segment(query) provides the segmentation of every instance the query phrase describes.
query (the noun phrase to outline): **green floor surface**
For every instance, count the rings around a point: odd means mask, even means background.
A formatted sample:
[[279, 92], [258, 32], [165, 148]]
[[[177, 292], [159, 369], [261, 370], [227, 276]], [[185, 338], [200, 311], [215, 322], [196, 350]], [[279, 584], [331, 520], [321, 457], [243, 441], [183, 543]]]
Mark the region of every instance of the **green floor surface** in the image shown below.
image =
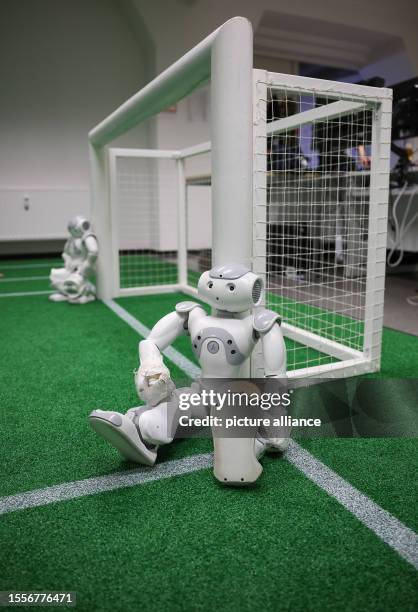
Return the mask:
[[[264, 458], [264, 474], [253, 490], [224, 489], [215, 482], [210, 470], [2, 516], [0, 524], [0, 590], [77, 590], [79, 610], [229, 610], [321, 610], [402, 611], [415, 610], [418, 599], [417, 572], [335, 501], [282, 458]], [[82, 307], [50, 303], [45, 296], [0, 299], [1, 376], [0, 391], [1, 466], [0, 496], [132, 468], [90, 430], [85, 418], [94, 407], [124, 411], [138, 402], [133, 383], [133, 370], [138, 366], [138, 334], [99, 301]], [[301, 441], [308, 450], [365, 494], [413, 529], [418, 529], [416, 477], [418, 448], [416, 439], [324, 439]], [[384, 329], [381, 377], [418, 378], [418, 338]], [[185, 296], [170, 294], [157, 296], [119, 299], [119, 303], [149, 328]], [[161, 449], [160, 462], [211, 450], [210, 440], [183, 440]], [[174, 346], [193, 361], [189, 338], [183, 336]], [[166, 359], [175, 379], [185, 376]]]
[[0, 590], [72, 590], [78, 593], [78, 610], [143, 610], [158, 611], [239, 610], [356, 611], [415, 610], [418, 584], [417, 572], [330, 497], [320, 490], [287, 462], [269, 460], [263, 481], [252, 490], [225, 489], [215, 484], [209, 470], [129, 489], [122, 490], [4, 516], [0, 526], [0, 536], [3, 551], [7, 551], [7, 563], [3, 563], [0, 574]]

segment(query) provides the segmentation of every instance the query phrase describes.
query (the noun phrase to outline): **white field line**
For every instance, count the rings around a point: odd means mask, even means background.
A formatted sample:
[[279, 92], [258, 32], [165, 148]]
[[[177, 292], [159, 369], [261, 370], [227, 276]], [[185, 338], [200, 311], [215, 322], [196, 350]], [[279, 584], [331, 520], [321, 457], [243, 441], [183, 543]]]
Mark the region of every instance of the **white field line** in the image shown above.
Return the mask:
[[[335, 499], [378, 537], [418, 570], [418, 535], [350, 484], [295, 442], [291, 442], [285, 458], [320, 488]], [[116, 489], [133, 486], [188, 473], [211, 467], [212, 461], [212, 454], [202, 454], [159, 464], [152, 468], [143, 467], [129, 472], [121, 472], [79, 481], [64, 483], [54, 486], [0, 498], [0, 514], [72, 499]], [[132, 327], [144, 337], [147, 333], [148, 329], [112, 300], [105, 303], [117, 314]], [[187, 358], [181, 356], [181, 363]], [[175, 362], [172, 354], [170, 358]], [[197, 367], [190, 362], [190, 366]]]
[[38, 291], [18, 292], [4, 293], [0, 293], [0, 298], [9, 297], [20, 297], [36, 295], [47, 295], [53, 293], [53, 291], [49, 291], [45, 290], [46, 291]]
[[418, 535], [396, 518], [350, 484], [302, 447], [292, 440], [289, 448], [285, 455], [286, 459], [319, 487], [336, 500], [379, 538], [394, 550], [404, 559], [418, 570]]
[[0, 282], [2, 283], [9, 282], [23, 281], [44, 280], [49, 279], [49, 276], [35, 276], [31, 277], [14, 277], [0, 278]]
[[18, 270], [22, 269], [43, 268], [50, 268], [55, 265], [64, 265], [63, 261], [57, 260], [58, 261], [48, 263], [32, 264], [17, 264], [1, 265], [0, 261], [0, 272], [4, 270]]
[[[418, 569], [418, 535], [389, 513], [383, 509], [292, 440], [285, 458], [324, 491], [336, 500], [411, 565]], [[164, 462], [153, 467], [141, 467], [137, 469], [66, 483], [0, 498], [0, 515], [12, 512], [69, 500], [113, 490], [135, 486], [163, 479], [187, 474], [212, 467], [213, 463], [213, 455], [209, 453], [189, 456], [183, 459]]]
[[212, 454], [193, 456], [158, 464], [152, 468], [146, 467], [96, 477], [70, 482], [0, 498], [0, 515], [28, 508], [47, 505], [51, 503], [69, 500], [85, 496], [137, 485], [192, 472], [210, 467], [212, 463]]

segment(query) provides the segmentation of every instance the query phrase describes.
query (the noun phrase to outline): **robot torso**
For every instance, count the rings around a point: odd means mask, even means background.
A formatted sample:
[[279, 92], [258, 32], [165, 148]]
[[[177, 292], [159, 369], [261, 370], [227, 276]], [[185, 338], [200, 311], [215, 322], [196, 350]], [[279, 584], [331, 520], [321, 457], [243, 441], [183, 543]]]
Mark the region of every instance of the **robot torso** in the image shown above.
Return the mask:
[[238, 376], [242, 366], [250, 356], [257, 341], [254, 331], [252, 314], [240, 319], [234, 316], [218, 317], [208, 315], [199, 305], [190, 312], [188, 320], [188, 329], [190, 336], [193, 350], [202, 369], [202, 378], [233, 378]]

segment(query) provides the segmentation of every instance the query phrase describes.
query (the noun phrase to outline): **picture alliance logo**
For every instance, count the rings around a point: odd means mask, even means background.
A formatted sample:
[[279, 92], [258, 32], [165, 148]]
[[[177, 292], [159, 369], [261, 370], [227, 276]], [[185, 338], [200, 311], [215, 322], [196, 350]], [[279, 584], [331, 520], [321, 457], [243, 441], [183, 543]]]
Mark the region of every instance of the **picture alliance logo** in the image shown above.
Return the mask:
[[[288, 414], [287, 410], [291, 405], [291, 392], [285, 391], [281, 392], [252, 391], [233, 391], [229, 389], [225, 391], [217, 391], [213, 389], [203, 389], [198, 392], [180, 393], [178, 397], [178, 406], [182, 413], [179, 419], [179, 426], [183, 428], [198, 427], [213, 427], [228, 430], [236, 430], [254, 427], [277, 428], [276, 434], [286, 437], [290, 434], [282, 431], [294, 427], [319, 427], [323, 424], [320, 418], [296, 418]], [[200, 414], [203, 407], [206, 416], [195, 416], [196, 408]], [[256, 385], [251, 385], [250, 389], [256, 389]]]

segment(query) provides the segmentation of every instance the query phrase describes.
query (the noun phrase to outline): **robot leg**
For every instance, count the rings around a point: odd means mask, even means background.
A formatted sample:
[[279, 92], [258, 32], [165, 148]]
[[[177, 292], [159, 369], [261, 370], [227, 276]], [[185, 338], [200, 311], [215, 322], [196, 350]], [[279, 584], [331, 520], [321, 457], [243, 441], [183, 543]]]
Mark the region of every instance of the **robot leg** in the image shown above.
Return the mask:
[[93, 284], [82, 276], [78, 274], [73, 274], [69, 280], [68, 285], [67, 291], [69, 292], [69, 297], [68, 301], [72, 304], [85, 304], [89, 302], [94, 301], [96, 298], [95, 288]]
[[68, 297], [61, 293], [57, 292], [50, 294], [48, 298], [51, 301], [55, 302], [59, 302], [68, 301]]
[[52, 288], [57, 290], [49, 296], [49, 300], [55, 302], [67, 301], [68, 297], [63, 290], [63, 285], [64, 281], [68, 278], [69, 274], [68, 270], [64, 268], [53, 268], [51, 270], [49, 278]]
[[[264, 445], [264, 450], [269, 452], [282, 453], [286, 452], [289, 446], [291, 434], [291, 426], [282, 426], [280, 427], [260, 428], [257, 435], [257, 439], [259, 443]], [[278, 419], [283, 416], [287, 416], [287, 412], [285, 408], [281, 406], [271, 408], [269, 413], [271, 418], [275, 418]]]
[[262, 444], [264, 450], [261, 450], [262, 455], [266, 451], [272, 452], [283, 453], [288, 449], [290, 441], [290, 437], [282, 438], [264, 438], [260, 436], [256, 438], [257, 447]]
[[[148, 410], [141, 412], [138, 419], [138, 423], [143, 439], [152, 444], [163, 445], [171, 443], [175, 437], [179, 424], [179, 420], [181, 412], [179, 408], [179, 396], [191, 393], [194, 389], [186, 388], [181, 388], [174, 391], [169, 401], [163, 401], [156, 406]], [[199, 405], [191, 410], [192, 416], [204, 416], [206, 413]]]
[[286, 451], [289, 445], [289, 438], [264, 438], [259, 435], [254, 437], [242, 438], [228, 438], [218, 437], [214, 435], [214, 473], [217, 480], [226, 485], [243, 486], [254, 483], [258, 479], [262, 472], [262, 467], [258, 460], [263, 456], [266, 451], [282, 453]]
[[94, 431], [101, 437], [110, 443], [125, 459], [141, 464], [150, 466], [154, 465], [157, 455], [158, 446], [147, 443], [142, 437], [138, 422], [140, 414], [145, 411], [151, 411], [147, 406], [131, 409], [125, 414], [121, 414], [117, 412], [111, 411], [94, 410], [89, 416], [89, 422]]
[[[262, 472], [262, 467], [258, 460], [264, 451], [264, 445], [256, 439], [257, 427], [249, 426], [245, 428], [245, 432], [243, 427], [229, 427], [226, 431], [224, 423], [220, 428], [216, 427], [212, 427], [213, 434], [214, 454], [214, 475], [219, 482], [226, 485], [241, 486], [245, 486], [253, 483], [258, 479]], [[235, 416], [235, 410], [232, 406], [223, 410], [223, 415], [224, 419]], [[212, 408], [212, 415], [216, 416], [216, 409]]]
[[89, 422], [94, 431], [118, 450], [123, 457], [131, 461], [147, 465], [152, 465], [156, 462], [158, 446], [172, 442], [178, 422], [178, 397], [175, 392], [170, 401], [162, 401], [157, 406], [151, 407], [146, 405], [128, 410], [126, 414], [110, 411], [94, 410], [89, 416]]
[[214, 446], [214, 474], [219, 482], [226, 485], [241, 486], [249, 485], [253, 483], [258, 479], [262, 472], [262, 467], [258, 460], [265, 450], [263, 445], [258, 443], [254, 437], [242, 438], [226, 438], [214, 436], [213, 440]]

